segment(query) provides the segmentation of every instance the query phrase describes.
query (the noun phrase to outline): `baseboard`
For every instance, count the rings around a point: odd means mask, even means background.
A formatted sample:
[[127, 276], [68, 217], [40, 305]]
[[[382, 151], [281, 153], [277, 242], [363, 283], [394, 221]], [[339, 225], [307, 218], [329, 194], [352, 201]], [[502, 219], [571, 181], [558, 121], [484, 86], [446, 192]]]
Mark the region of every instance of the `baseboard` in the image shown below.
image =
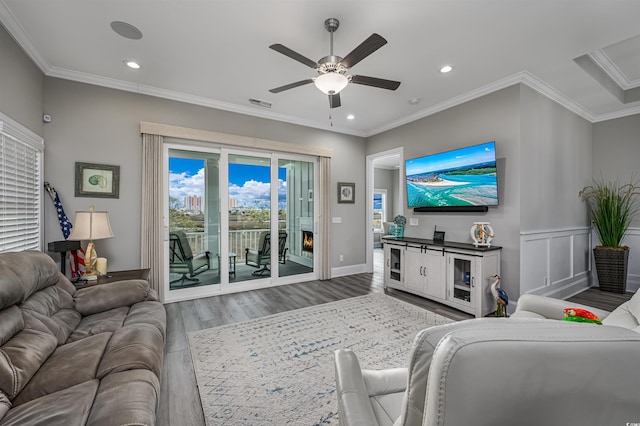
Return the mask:
[[332, 278], [336, 277], [340, 277], [350, 275], [364, 273], [366, 272], [366, 264], [360, 264], [358, 265], [353, 265], [340, 267], [336, 267], [332, 268], [331, 273]]

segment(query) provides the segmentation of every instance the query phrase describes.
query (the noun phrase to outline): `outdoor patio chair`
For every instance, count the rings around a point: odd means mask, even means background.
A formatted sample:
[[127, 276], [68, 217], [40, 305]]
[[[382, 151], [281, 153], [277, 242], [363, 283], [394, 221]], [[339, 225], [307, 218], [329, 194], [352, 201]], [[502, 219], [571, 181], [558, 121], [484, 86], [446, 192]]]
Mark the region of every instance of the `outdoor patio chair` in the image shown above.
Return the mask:
[[169, 244], [170, 254], [169, 258], [170, 264], [169, 272], [183, 274], [180, 278], [170, 281], [170, 283], [189, 281], [195, 282], [199, 282], [199, 279], [194, 277], [203, 272], [210, 269], [210, 251], [194, 256], [190, 244], [184, 231], [174, 231], [170, 233], [170, 239]]
[[[253, 272], [253, 276], [263, 275], [268, 272], [270, 273], [269, 267], [271, 259], [271, 233], [268, 231], [263, 231], [258, 238], [258, 248], [245, 248], [245, 263], [250, 266], [258, 268], [258, 270]], [[287, 231], [279, 231], [278, 236], [278, 258], [279, 262], [284, 264], [286, 261], [286, 255], [287, 249], [286, 245], [287, 235]]]

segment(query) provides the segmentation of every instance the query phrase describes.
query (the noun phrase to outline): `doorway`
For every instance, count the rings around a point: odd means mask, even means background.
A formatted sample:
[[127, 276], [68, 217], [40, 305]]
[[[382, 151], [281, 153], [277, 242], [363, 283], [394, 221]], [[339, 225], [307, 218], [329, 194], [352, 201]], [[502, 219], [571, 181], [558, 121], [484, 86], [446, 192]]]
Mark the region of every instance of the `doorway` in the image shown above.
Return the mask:
[[[392, 221], [396, 215], [404, 214], [404, 188], [403, 184], [404, 172], [404, 158], [403, 147], [398, 148], [367, 156], [366, 161], [367, 189], [367, 227], [370, 231], [367, 235], [367, 246], [366, 267], [367, 272], [373, 272], [381, 270], [383, 260], [381, 252], [375, 253], [381, 249], [375, 246], [381, 245], [381, 238], [386, 233], [384, 223]], [[384, 221], [380, 224], [381, 214], [384, 214]]]

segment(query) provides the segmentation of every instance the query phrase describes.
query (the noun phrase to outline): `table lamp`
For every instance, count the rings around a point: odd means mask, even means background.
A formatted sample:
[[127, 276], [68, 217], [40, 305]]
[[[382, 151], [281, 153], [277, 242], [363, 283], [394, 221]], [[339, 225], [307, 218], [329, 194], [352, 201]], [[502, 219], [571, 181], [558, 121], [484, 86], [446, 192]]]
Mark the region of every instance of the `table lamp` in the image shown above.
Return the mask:
[[94, 211], [94, 206], [90, 205], [89, 211], [76, 211], [74, 224], [68, 239], [71, 240], [89, 240], [85, 253], [85, 262], [86, 270], [85, 275], [96, 275], [95, 265], [97, 257], [93, 240], [110, 238], [114, 237], [109, 221], [108, 212], [98, 211]]

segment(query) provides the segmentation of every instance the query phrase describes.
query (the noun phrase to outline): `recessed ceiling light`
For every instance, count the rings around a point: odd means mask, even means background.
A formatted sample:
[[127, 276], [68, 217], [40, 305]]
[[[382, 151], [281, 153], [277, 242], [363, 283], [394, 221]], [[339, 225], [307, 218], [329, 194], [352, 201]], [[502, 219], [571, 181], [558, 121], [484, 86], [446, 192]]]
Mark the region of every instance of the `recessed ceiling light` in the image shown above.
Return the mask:
[[143, 34], [139, 29], [132, 25], [128, 23], [120, 21], [113, 21], [110, 25], [113, 31], [121, 36], [129, 39], [138, 40], [142, 38]]
[[449, 65], [444, 65], [446, 66], [441, 67], [440, 72], [443, 73], [447, 73], [452, 71], [453, 69], [453, 67]]
[[408, 101], [411, 105], [415, 105], [419, 103], [420, 101], [420, 99], [418, 98], [413, 98]]
[[141, 67], [138, 63], [132, 60], [125, 60], [124, 62], [127, 67], [134, 69], [140, 69]]
[[347, 115], [347, 119], [350, 120], [356, 119], [354, 118], [356, 117], [352, 114], [348, 114], [350, 115]]

